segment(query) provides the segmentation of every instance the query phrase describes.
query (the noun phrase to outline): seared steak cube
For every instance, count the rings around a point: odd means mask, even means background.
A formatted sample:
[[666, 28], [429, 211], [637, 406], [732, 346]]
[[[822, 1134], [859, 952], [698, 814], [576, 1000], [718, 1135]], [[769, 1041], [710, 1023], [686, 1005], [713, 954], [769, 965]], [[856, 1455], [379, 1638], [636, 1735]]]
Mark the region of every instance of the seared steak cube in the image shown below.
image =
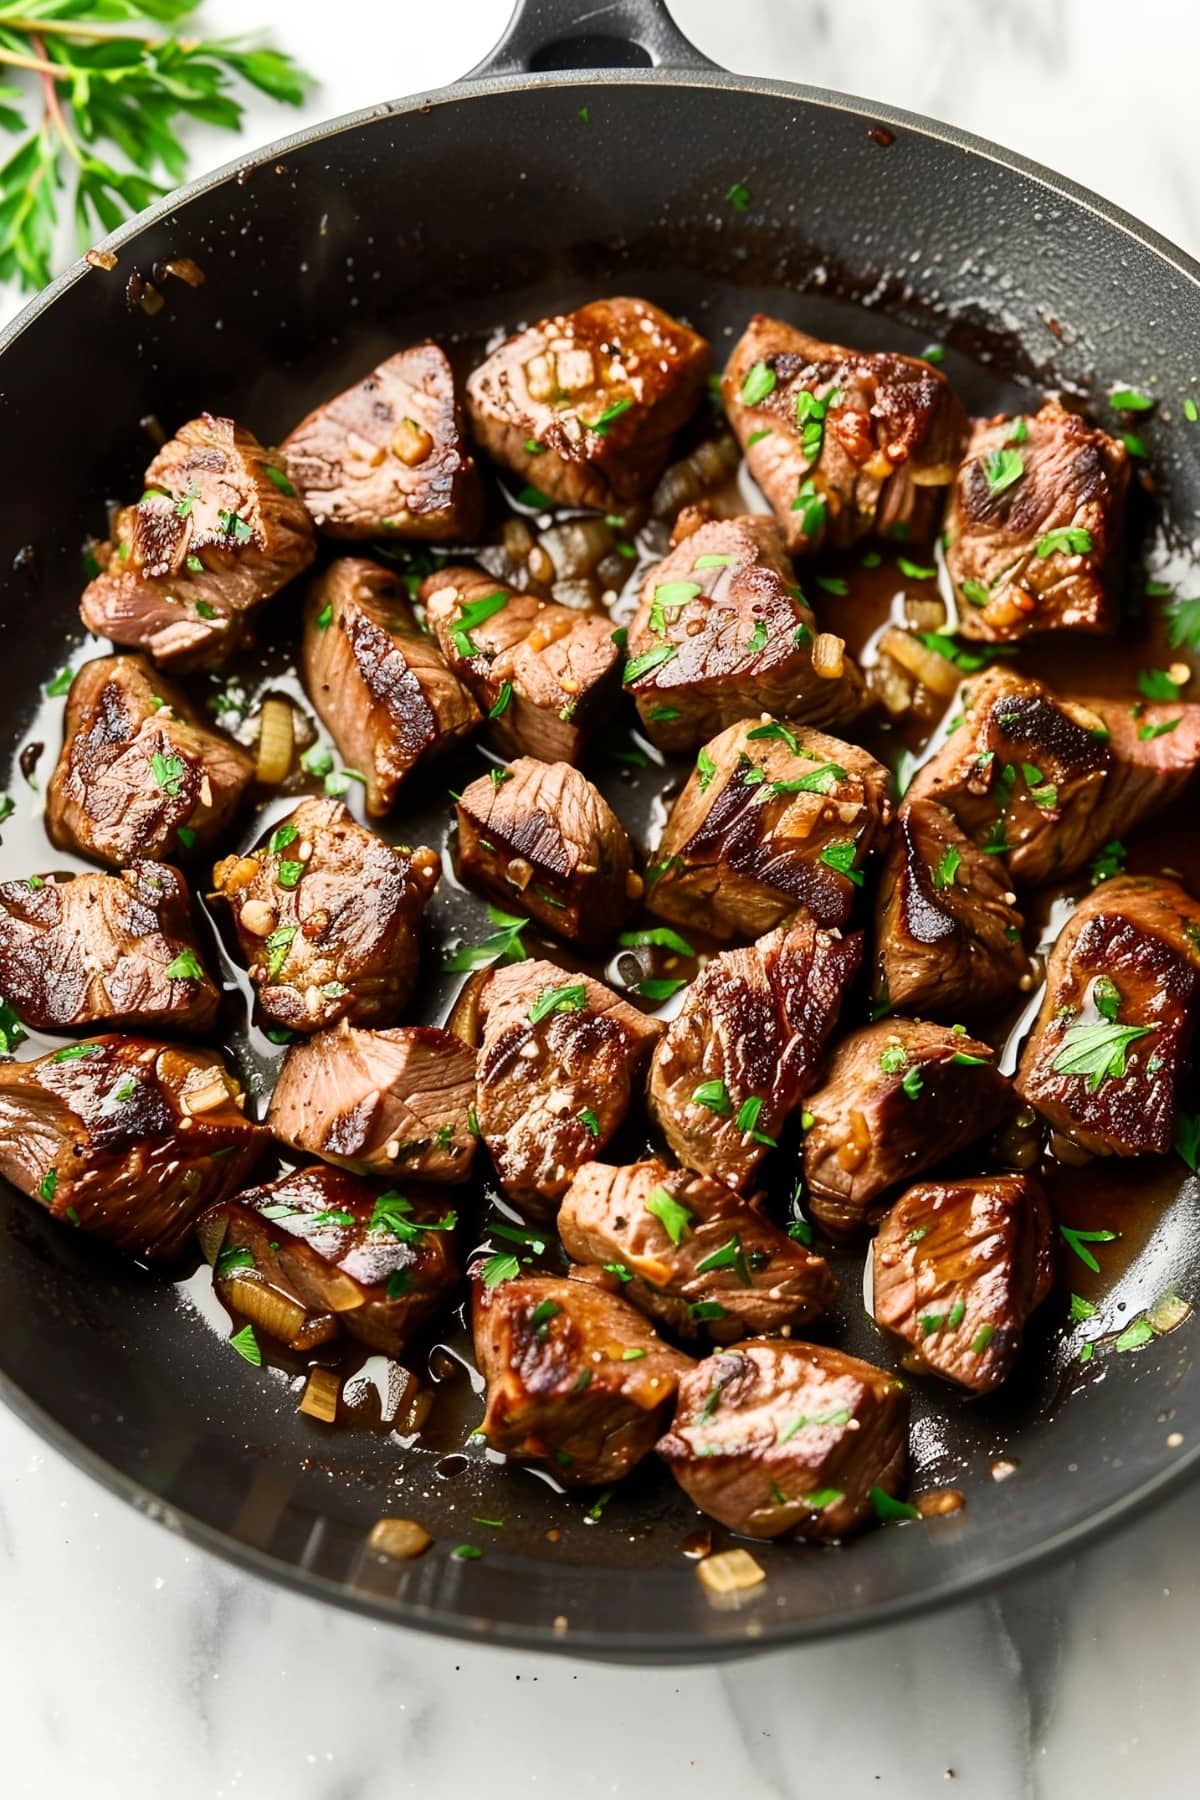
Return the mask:
[[925, 361], [900, 354], [861, 352], [822, 342], [779, 320], [756, 314], [733, 351], [722, 381], [726, 412], [746, 454], [748, 467], [779, 519], [790, 552], [809, 552], [825, 546], [846, 547], [871, 534], [927, 542], [936, 528], [944, 496], [954, 478], [966, 433], [966, 414], [945, 377]]
[[681, 1378], [673, 1427], [656, 1447], [684, 1491], [701, 1510], [739, 1534], [762, 1539], [792, 1536], [823, 1540], [843, 1537], [863, 1527], [873, 1517], [872, 1488], [894, 1497], [906, 1480], [909, 1400], [902, 1384], [880, 1369], [835, 1350], [810, 1344], [752, 1340], [699, 1362]]
[[1048, 960], [1044, 1000], [1015, 1079], [1018, 1091], [1059, 1134], [1094, 1154], [1165, 1154], [1172, 1148], [1175, 1113], [1183, 1100], [1200, 991], [1200, 904], [1172, 880], [1129, 876], [1106, 881], [1081, 901], [1058, 937]]
[[273, 1093], [266, 1125], [281, 1143], [357, 1173], [455, 1183], [467, 1178], [474, 1155], [474, 1053], [455, 1035], [439, 1028], [419, 1026], [377, 1031], [354, 1029], [344, 1022], [290, 1047]]
[[631, 844], [623, 826], [594, 785], [571, 765], [520, 758], [504, 769], [494, 769], [469, 785], [457, 802], [457, 869], [465, 882], [495, 896], [504, 907], [516, 903], [553, 932], [579, 943], [602, 944], [610, 939], [629, 914], [643, 887], [634, 870]]
[[624, 1476], [650, 1451], [670, 1412], [681, 1377], [692, 1367], [689, 1358], [662, 1342], [638, 1310], [590, 1282], [522, 1275], [489, 1288], [478, 1277], [473, 1285], [473, 1319], [476, 1362], [487, 1384], [487, 1409], [479, 1429], [492, 1448], [520, 1462], [547, 1465], [559, 1481], [572, 1486], [614, 1481]]
[[1049, 1210], [1040, 1184], [1030, 1176], [1013, 1174], [920, 1184], [905, 1192], [887, 1215], [873, 1244], [873, 1310], [876, 1321], [906, 1340], [916, 1366], [976, 1393], [990, 1392], [1007, 1378], [1018, 1351], [1025, 1322], [1048, 1293], [1053, 1281], [1052, 1227]]
[[689, 780], [673, 806], [654, 858], [647, 904], [657, 915], [721, 938], [759, 936], [797, 913], [829, 928], [847, 924], [866, 858], [891, 816], [888, 772], [863, 749], [806, 728], [793, 727], [765, 717], [732, 725], [702, 748]]
[[527, 960], [490, 971], [479, 992], [479, 1012], [484, 1032], [478, 1058], [478, 1126], [506, 1193], [532, 1209], [553, 1210], [580, 1167], [598, 1156], [628, 1114], [636, 1079], [663, 1027], [586, 975], [570, 975], [550, 962]]
[[311, 519], [284, 471], [280, 454], [264, 449], [251, 433], [231, 420], [205, 414], [186, 424], [164, 445], [146, 470], [146, 490], [139, 502], [119, 513], [106, 566], [84, 591], [80, 612], [88, 629], [119, 644], [145, 649], [161, 664], [186, 669], [208, 667], [224, 659], [240, 642], [246, 615], [309, 565], [316, 551]]
[[988, 855], [960, 830], [949, 810], [935, 802], [918, 800], [901, 806], [878, 892], [876, 942], [877, 991], [880, 999], [899, 1012], [952, 1020], [1016, 991], [1029, 966], [1022, 939], [1023, 920], [1015, 905], [1004, 857]]
[[395, 849], [356, 823], [340, 800], [306, 799], [274, 827], [263, 846], [248, 855], [232, 855], [215, 865], [213, 887], [228, 906], [264, 1017], [291, 1030], [312, 1033], [346, 1019], [356, 1025], [387, 1025], [395, 1020], [411, 993], [418, 969], [418, 927], [422, 911], [440, 876], [440, 858], [434, 849]]
[[553, 501], [609, 511], [650, 491], [666, 464], [673, 435], [692, 415], [703, 395], [711, 361], [708, 342], [651, 304], [637, 298], [596, 300], [568, 314], [542, 320], [504, 342], [468, 379], [467, 400], [476, 439], [493, 459]]
[[157, 675], [141, 656], [112, 656], [85, 662], [72, 681], [65, 709], [63, 748], [47, 789], [46, 830], [55, 844], [120, 868], [145, 859], [176, 859], [209, 847], [235, 816], [254, 772], [253, 760], [228, 738], [205, 727], [181, 690]]
[[319, 530], [332, 538], [359, 539], [394, 534], [405, 539], [445, 541], [473, 538], [482, 520], [482, 494], [478, 471], [466, 443], [450, 365], [439, 346], [428, 340], [390, 356], [370, 374], [314, 410], [289, 433], [279, 449], [289, 474]]
[[1131, 463], [1124, 444], [1050, 401], [1035, 414], [974, 421], [965, 459], [958, 471], [947, 521], [947, 566], [959, 601], [960, 629], [965, 637], [1007, 642], [1032, 633], [1068, 629], [1103, 633], [1116, 627], [1115, 576], [1124, 537], [1124, 515]]
[[564, 1199], [556, 1222], [564, 1247], [575, 1262], [617, 1270], [621, 1296], [682, 1337], [695, 1338], [705, 1334], [718, 1343], [800, 1329], [832, 1305], [838, 1285], [826, 1261], [774, 1226], [756, 1205], [703, 1176], [650, 1160], [619, 1168], [597, 1162], [579, 1170]]
[[816, 1081], [826, 1041], [837, 1020], [844, 993], [857, 970], [862, 954], [861, 934], [842, 937], [807, 921], [774, 931], [749, 948], [726, 951], [714, 957], [687, 990], [682, 1009], [671, 1022], [652, 1062], [649, 1100], [651, 1112], [679, 1160], [727, 1187], [743, 1190], [750, 1185], [768, 1148], [774, 1147], [784, 1123]]
[[908, 798], [934, 800], [950, 809], [963, 831], [987, 854], [1006, 856], [1014, 879], [1033, 884], [1075, 873], [1109, 838], [1158, 809], [1182, 790], [1200, 763], [1200, 705], [1060, 699], [1036, 679], [993, 667], [964, 691], [962, 720], [935, 756], [917, 772]]
[[[459, 1277], [454, 1238], [456, 1215], [442, 1199], [419, 1190], [384, 1190], [332, 1166], [312, 1165], [209, 1208], [197, 1223], [197, 1235], [214, 1271], [217, 1289], [230, 1305], [272, 1335], [300, 1349], [312, 1345], [314, 1322], [329, 1319], [360, 1341], [388, 1355], [398, 1356], [408, 1338], [454, 1295]], [[298, 1332], [306, 1341], [294, 1344]]]
[[142, 862], [118, 875], [103, 873], [37, 877], [0, 884], [0, 990], [27, 1026], [44, 1031], [75, 1031], [98, 1025], [124, 1030], [159, 1029], [202, 1035], [214, 1026], [220, 996], [199, 955], [186, 882], [176, 870], [162, 863]]
[[522, 595], [479, 570], [451, 565], [428, 577], [421, 588], [429, 623], [449, 668], [472, 694], [488, 721], [489, 738], [504, 755], [534, 755], [545, 761], [579, 762], [591, 726], [610, 712], [619, 688], [619, 655], [610, 618]]
[[806, 1098], [806, 1110], [814, 1119], [805, 1137], [804, 1170], [811, 1213], [832, 1237], [848, 1238], [885, 1209], [888, 1191], [990, 1132], [1008, 1114], [1013, 1100], [1009, 1083], [995, 1068], [992, 1048], [962, 1032], [929, 1023], [897, 1018], [876, 1023], [844, 1039], [833, 1054], [825, 1084]]
[[637, 612], [629, 628], [624, 683], [635, 700], [643, 726], [654, 741], [669, 752], [694, 749], [731, 723], [763, 714], [819, 726], [850, 720], [861, 711], [864, 691], [861, 674], [835, 638], [822, 636], [820, 660], [813, 652], [818, 642], [815, 619], [796, 584], [777, 525], [764, 515], [706, 522], [687, 535], [646, 577]]
[[0, 1175], [41, 1203], [57, 1218], [148, 1260], [170, 1259], [183, 1251], [198, 1213], [240, 1186], [262, 1150], [265, 1133], [243, 1116], [239, 1088], [214, 1052], [108, 1034], [85, 1040], [32, 1061], [0, 1063]]
[[419, 630], [398, 576], [361, 558], [340, 558], [312, 582], [306, 604], [301, 660], [306, 689], [346, 763], [366, 778], [366, 809], [372, 817], [384, 817], [395, 803], [400, 786], [416, 765], [453, 745], [473, 730], [481, 718], [475, 702], [446, 666], [432, 641]]

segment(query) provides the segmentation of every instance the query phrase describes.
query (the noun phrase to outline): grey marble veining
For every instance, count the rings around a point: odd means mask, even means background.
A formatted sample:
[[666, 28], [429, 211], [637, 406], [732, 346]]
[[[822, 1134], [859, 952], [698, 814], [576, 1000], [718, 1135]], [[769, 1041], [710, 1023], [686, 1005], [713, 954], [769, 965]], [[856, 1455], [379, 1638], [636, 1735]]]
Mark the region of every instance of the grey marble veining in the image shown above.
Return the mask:
[[[1200, 1598], [1197, 1496], [1187, 1493], [1114, 1540], [1003, 1594], [875, 1634], [708, 1670], [633, 1672], [463, 1645], [395, 1631], [271, 1588], [198, 1552], [95, 1487], [7, 1413], [0, 1412], [0, 1710], [4, 1800], [160, 1800], [391, 1800], [397, 1796], [460, 1795], [484, 1780], [493, 1799], [564, 1794], [642, 1799], [687, 1788], [736, 1800], [811, 1800], [814, 1794], [911, 1800], [961, 1792], [980, 1800], [1075, 1800], [1194, 1791], [1192, 1728], [1200, 1709], [1200, 1661], [1193, 1643]], [[1134, 11], [1111, 0], [925, 0], [885, 8], [873, 0], [675, 0], [678, 21], [712, 57], [738, 69], [837, 87], [943, 117], [1018, 148], [1113, 197], [1192, 250], [1200, 249], [1200, 205], [1191, 128], [1200, 20], [1194, 7], [1146, 0]], [[451, 79], [483, 54], [507, 12], [506, 0], [463, 0], [413, 16], [375, 0], [340, 0], [335, 16], [316, 0], [294, 0], [277, 25], [281, 39], [325, 79], [298, 122]], [[239, 30], [271, 9], [213, 0], [204, 14], [214, 32]], [[249, 110], [247, 148], [294, 122], [263, 104]], [[232, 140], [198, 132], [198, 162], [229, 157]]]

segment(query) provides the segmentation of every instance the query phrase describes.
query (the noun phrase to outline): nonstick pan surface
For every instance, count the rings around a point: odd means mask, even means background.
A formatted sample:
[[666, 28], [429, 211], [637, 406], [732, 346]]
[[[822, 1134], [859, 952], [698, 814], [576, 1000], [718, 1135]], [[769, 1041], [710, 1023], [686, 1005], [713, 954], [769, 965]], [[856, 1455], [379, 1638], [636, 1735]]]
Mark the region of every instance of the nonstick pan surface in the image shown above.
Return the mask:
[[[7, 447], [0, 524], [0, 640], [8, 785], [19, 811], [2, 829], [0, 876], [71, 865], [42, 835], [39, 796], [60, 743], [61, 707], [42, 687], [83, 645], [77, 615], [83, 540], [103, 530], [105, 501], [139, 491], [151, 417], [170, 429], [202, 409], [236, 415], [269, 443], [311, 406], [396, 347], [430, 333], [467, 355], [495, 331], [607, 291], [645, 294], [712, 336], [718, 361], [752, 310], [769, 309], [836, 340], [917, 350], [934, 338], [948, 345], [946, 368], [970, 409], [990, 410], [1054, 387], [1101, 402], [1111, 386], [1149, 387], [1160, 399], [1147, 431], [1157, 498], [1140, 506], [1139, 567], [1197, 593], [1188, 548], [1161, 521], [1190, 522], [1200, 501], [1200, 436], [1181, 411], [1200, 365], [1200, 269], [1132, 219], [1007, 153], [885, 107], [711, 71], [652, 4], [592, 8], [582, 36], [565, 4], [524, 7], [490, 66], [457, 87], [335, 122], [198, 183], [112, 237], [115, 270], [72, 269], [0, 339], [0, 411]], [[1132, 1518], [1183, 1478], [1200, 1454], [1195, 1318], [1133, 1355], [1100, 1354], [1083, 1370], [1065, 1312], [1068, 1288], [1092, 1295], [1115, 1330], [1168, 1290], [1200, 1297], [1200, 1186], [1182, 1166], [1136, 1165], [1066, 1184], [1072, 1223], [1101, 1222], [1122, 1234], [1098, 1284], [1082, 1266], [1066, 1269], [1012, 1384], [989, 1401], [969, 1403], [914, 1382], [914, 1485], [962, 1490], [968, 1505], [955, 1515], [873, 1533], [844, 1550], [756, 1546], [768, 1579], [735, 1611], [714, 1607], [683, 1548], [701, 1521], [659, 1469], [641, 1469], [592, 1524], [586, 1497], [563, 1498], [529, 1474], [498, 1469], [463, 1439], [480, 1414], [454, 1329], [442, 1333], [445, 1440], [402, 1449], [383, 1430], [328, 1430], [299, 1415], [286, 1372], [252, 1370], [231, 1354], [203, 1301], [203, 1280], [175, 1283], [104, 1254], [10, 1191], [0, 1192], [0, 1382], [7, 1401], [74, 1460], [155, 1517], [254, 1570], [358, 1610], [429, 1629], [626, 1660], [698, 1660], [871, 1624], [961, 1597]], [[406, 841], [443, 841], [447, 791], [484, 766], [476, 750], [416, 778], [393, 827]], [[596, 777], [642, 842], [663, 772], [608, 761]], [[416, 1563], [388, 1562], [367, 1550], [367, 1533], [382, 1513], [421, 1518], [438, 1542]], [[129, 301], [128, 282], [174, 256], [198, 261], [205, 286], [166, 281], [167, 307], [153, 318]], [[839, 1343], [876, 1360], [886, 1355], [858, 1300], [860, 1257], [844, 1260]], [[480, 904], [445, 881], [432, 910], [431, 934], [479, 935]], [[1182, 812], [1141, 846], [1145, 866], [1190, 866], [1192, 821]], [[268, 1082], [271, 1047], [253, 1032], [230, 1040], [248, 1078]], [[431, 978], [421, 1004], [442, 1016], [453, 987]], [[27, 781], [16, 759], [37, 742], [46, 746]], [[287, 598], [269, 616], [283, 643], [290, 630]], [[1148, 657], [1133, 641], [1122, 651], [1127, 676]], [[734, 182], [751, 190], [745, 211], [726, 199]], [[463, 1541], [485, 1549], [473, 1562], [450, 1554]], [[279, 658], [247, 674], [279, 679]]]

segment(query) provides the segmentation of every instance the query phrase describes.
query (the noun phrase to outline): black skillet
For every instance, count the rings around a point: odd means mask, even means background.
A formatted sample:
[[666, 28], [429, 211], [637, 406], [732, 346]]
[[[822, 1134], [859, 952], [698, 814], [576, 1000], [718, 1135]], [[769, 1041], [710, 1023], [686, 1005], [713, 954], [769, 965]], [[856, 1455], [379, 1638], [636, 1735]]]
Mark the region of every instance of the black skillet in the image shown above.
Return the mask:
[[[6, 446], [0, 576], [5, 738], [13, 754], [44, 738], [38, 782], [57, 752], [60, 702], [43, 703], [42, 686], [77, 642], [81, 539], [103, 525], [103, 499], [137, 492], [149, 449], [144, 417], [173, 426], [202, 409], [234, 413], [270, 442], [310, 406], [394, 347], [427, 334], [472, 338], [604, 292], [642, 293], [686, 315], [723, 349], [754, 308], [766, 307], [842, 341], [912, 348], [944, 340], [948, 372], [976, 410], [1049, 385], [1101, 400], [1111, 385], [1153, 386], [1160, 402], [1146, 433], [1165, 515], [1187, 522], [1200, 500], [1200, 434], [1180, 409], [1200, 362], [1200, 267], [1140, 224], [1053, 174], [941, 125], [838, 95], [724, 74], [686, 44], [657, 0], [578, 7], [565, 0], [526, 0], [493, 55], [460, 85], [337, 120], [193, 185], [112, 237], [113, 272], [74, 266], [0, 339], [0, 409]], [[8, 1403], [75, 1461], [146, 1512], [258, 1573], [386, 1619], [497, 1641], [630, 1660], [695, 1660], [873, 1624], [960, 1597], [1078, 1546], [1174, 1488], [1200, 1456], [1200, 1381], [1193, 1376], [1194, 1319], [1133, 1355], [1114, 1352], [1113, 1334], [1165, 1290], [1200, 1295], [1200, 1192], [1179, 1164], [1074, 1183], [1072, 1220], [1120, 1228], [1098, 1279], [1072, 1258], [1010, 1390], [970, 1406], [914, 1383], [916, 1487], [962, 1489], [968, 1506], [951, 1517], [879, 1530], [844, 1550], [759, 1547], [768, 1579], [736, 1611], [715, 1608], [680, 1546], [699, 1522], [659, 1472], [639, 1472], [597, 1522], [529, 1475], [490, 1468], [476, 1449], [449, 1459], [479, 1415], [464, 1374], [447, 1378], [444, 1442], [401, 1452], [382, 1431], [331, 1431], [301, 1417], [284, 1376], [240, 1363], [200, 1314], [191, 1293], [96, 1251], [11, 1192], [0, 1193], [0, 1377]], [[8, 780], [19, 814], [4, 829], [3, 874], [64, 865], [28, 820], [38, 795], [15, 765]], [[365, 1548], [370, 1525], [383, 1513], [421, 1518], [439, 1541], [419, 1562], [390, 1564]], [[174, 255], [196, 258], [208, 277], [198, 290], [167, 279], [165, 309], [151, 318], [135, 303], [137, 280]], [[1069, 1288], [1099, 1300], [1105, 1344], [1086, 1368], [1065, 1315]], [[865, 1355], [888, 1355], [862, 1316], [850, 1263], [840, 1340]], [[477, 929], [479, 908], [444, 887], [440, 928]], [[443, 777], [433, 774], [404, 819], [444, 816]], [[607, 783], [635, 827], [644, 819], [637, 788]], [[1155, 553], [1188, 581], [1185, 553], [1159, 536]], [[476, 1561], [450, 1554], [463, 1541], [485, 1548]], [[735, 182], [750, 190], [744, 211], [727, 198]]]

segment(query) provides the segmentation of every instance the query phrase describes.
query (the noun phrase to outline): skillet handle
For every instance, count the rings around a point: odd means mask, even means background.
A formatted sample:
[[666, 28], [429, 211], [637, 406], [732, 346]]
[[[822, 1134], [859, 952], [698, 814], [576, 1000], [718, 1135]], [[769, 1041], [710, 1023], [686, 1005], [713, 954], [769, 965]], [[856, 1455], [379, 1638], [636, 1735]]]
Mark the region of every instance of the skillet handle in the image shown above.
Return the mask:
[[579, 70], [636, 67], [707, 70], [719, 67], [695, 48], [675, 24], [663, 0], [603, 0], [584, 8], [577, 0], [518, 0], [500, 43], [470, 72], [470, 78], [558, 70]]

